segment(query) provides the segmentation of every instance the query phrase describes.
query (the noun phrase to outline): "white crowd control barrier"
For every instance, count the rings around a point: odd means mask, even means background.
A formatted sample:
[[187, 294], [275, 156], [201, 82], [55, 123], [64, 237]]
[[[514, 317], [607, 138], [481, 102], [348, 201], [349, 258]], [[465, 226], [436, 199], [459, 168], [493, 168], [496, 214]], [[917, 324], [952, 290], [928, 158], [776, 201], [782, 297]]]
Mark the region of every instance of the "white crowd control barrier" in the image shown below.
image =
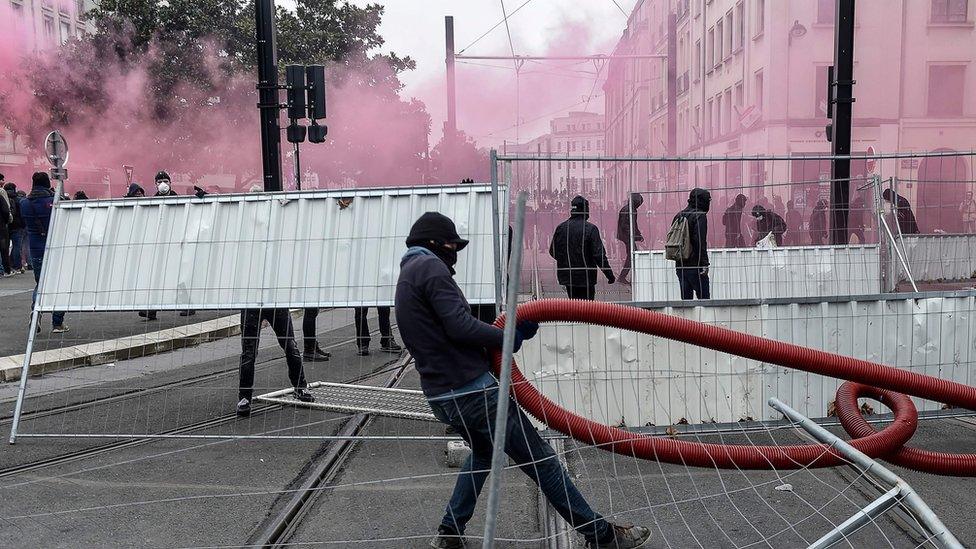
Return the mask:
[[[710, 263], [709, 274], [712, 299], [763, 299], [819, 297], [877, 294], [882, 290], [880, 250], [877, 245], [858, 246], [807, 246], [766, 249], [746, 248], [712, 249], [708, 251]], [[633, 300], [639, 302], [680, 300], [680, 291], [674, 262], [666, 259], [663, 251], [638, 251], [634, 253]]]
[[[472, 242], [459, 259], [456, 279], [472, 304], [495, 303], [494, 245], [492, 223], [492, 197], [491, 186], [414, 187], [222, 195], [204, 197], [161, 197], [95, 201], [59, 202], [50, 233], [38, 306], [39, 311], [70, 311], [198, 309], [235, 309], [265, 307], [332, 307], [392, 305], [405, 239], [413, 222], [426, 211], [438, 211], [454, 219], [460, 234]], [[339, 199], [351, 199], [348, 206], [340, 207]], [[498, 204], [507, 203], [503, 192]]]
[[[811, 418], [825, 418], [840, 380], [763, 363], [691, 345], [613, 328], [575, 324], [545, 324], [535, 339], [526, 342], [516, 359], [528, 379], [557, 404], [583, 416], [605, 424], [622, 424], [633, 427], [678, 424], [683, 419], [692, 424], [779, 419], [779, 414], [765, 405], [770, 396], [789, 402]], [[972, 344], [971, 319], [976, 303], [976, 291], [964, 297], [887, 298], [880, 296], [861, 301], [757, 304], [666, 307], [652, 310], [768, 338], [889, 365], [966, 384], [973, 384], [976, 350]], [[919, 411], [940, 411], [940, 403], [914, 399]]]
[[[976, 235], [966, 234], [933, 234], [931, 235], [905, 235], [901, 237], [907, 261], [911, 269], [911, 273], [916, 281], [929, 281], [958, 280], [974, 278], [976, 270]], [[900, 279], [904, 280], [907, 276], [899, 265]]]

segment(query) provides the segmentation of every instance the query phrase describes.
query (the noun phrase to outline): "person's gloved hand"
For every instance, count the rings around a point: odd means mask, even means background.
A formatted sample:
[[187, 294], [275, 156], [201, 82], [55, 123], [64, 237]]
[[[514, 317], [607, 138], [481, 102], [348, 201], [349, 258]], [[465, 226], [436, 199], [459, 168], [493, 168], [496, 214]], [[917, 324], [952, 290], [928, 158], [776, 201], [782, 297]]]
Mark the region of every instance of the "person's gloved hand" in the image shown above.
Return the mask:
[[608, 284], [612, 285], [613, 284], [615, 283], [616, 279], [615, 275], [612, 272], [607, 275]]
[[522, 320], [517, 323], [516, 331], [520, 333], [524, 340], [530, 340], [535, 336], [539, 328], [539, 323], [531, 320]]
[[208, 194], [205, 190], [197, 186], [194, 186], [195, 194], [196, 198], [202, 198]]

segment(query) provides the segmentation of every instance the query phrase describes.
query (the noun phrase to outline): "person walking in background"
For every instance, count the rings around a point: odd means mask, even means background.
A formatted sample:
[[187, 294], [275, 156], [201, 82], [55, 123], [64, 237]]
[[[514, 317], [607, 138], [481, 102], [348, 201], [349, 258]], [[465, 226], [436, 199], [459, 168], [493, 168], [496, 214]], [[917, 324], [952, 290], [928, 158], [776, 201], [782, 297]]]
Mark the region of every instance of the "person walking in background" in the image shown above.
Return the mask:
[[731, 248], [738, 248], [745, 247], [745, 241], [743, 237], [741, 222], [744, 209], [747, 202], [747, 197], [742, 194], [738, 194], [733, 203], [725, 210], [722, 220], [725, 230], [726, 247]]
[[10, 258], [10, 229], [14, 219], [12, 206], [8, 197], [7, 193], [4, 191], [0, 193], [0, 275], [5, 276], [11, 276], [14, 274]]
[[696, 188], [689, 192], [688, 206], [676, 214], [673, 219], [666, 246], [670, 247], [676, 244], [681, 248], [673, 258], [676, 263], [676, 271], [682, 300], [701, 299], [710, 299], [708, 242], [707, 214], [710, 209], [711, 195], [706, 189]]
[[[24, 225], [19, 203], [19, 198], [15, 183], [7, 183], [3, 185], [3, 190], [11, 207], [12, 221], [9, 226], [10, 252], [10, 257], [11, 273], [24, 273], [26, 255]], [[3, 181], [3, 175], [0, 173], [0, 181]]]
[[959, 208], [962, 216], [964, 232], [967, 234], [972, 234], [976, 233], [976, 200], [974, 200], [974, 193], [971, 191], [967, 191], [965, 200], [961, 203]]
[[[30, 257], [36, 285], [32, 297], [32, 310], [36, 299], [48, 234], [55, 197], [55, 192], [51, 187], [50, 176], [44, 172], [35, 172], [32, 177], [32, 188], [31, 193], [21, 200], [19, 205], [28, 236]], [[64, 324], [65, 312], [54, 312], [52, 316], [52, 333], [63, 333], [69, 330]]]
[[[380, 343], [380, 350], [387, 353], [400, 353], [402, 349], [393, 338], [390, 319], [391, 313], [391, 307], [376, 307], [378, 313], [380, 332], [381, 336]], [[357, 356], [367, 356], [370, 354], [369, 347], [371, 339], [367, 318], [369, 307], [357, 307], [355, 310], [355, 322], [357, 338]]]
[[619, 241], [623, 242], [626, 253], [625, 262], [618, 278], [622, 284], [631, 285], [628, 276], [631, 271], [632, 260], [631, 237], [631, 230], [633, 230], [633, 242], [636, 243], [645, 241], [637, 222], [637, 211], [642, 206], [644, 199], [640, 193], [631, 193], [631, 199], [619, 211], [617, 223], [617, 232], [616, 236]]
[[907, 199], [895, 193], [890, 189], [885, 189], [882, 194], [882, 198], [890, 204], [894, 204], [897, 222], [899, 229], [902, 234], [918, 234], [920, 231], [910, 203]]
[[88, 200], [89, 198], [84, 190], [79, 190], [74, 193], [72, 200]]
[[253, 397], [254, 367], [257, 355], [262, 322], [267, 321], [275, 334], [280, 347], [284, 350], [289, 379], [293, 387], [293, 397], [302, 402], [314, 402], [314, 397], [308, 390], [303, 368], [302, 357], [296, 344], [290, 312], [287, 308], [271, 308], [269, 309], [246, 309], [241, 312], [242, 342], [242, 352], [239, 369], [239, 391], [236, 412], [239, 417], [246, 417], [250, 415]]
[[319, 313], [319, 308], [304, 308], [302, 328], [303, 332], [303, 360], [306, 362], [324, 362], [330, 360], [331, 354], [321, 349], [317, 341], [317, 317]]
[[145, 190], [138, 184], [133, 182], [129, 186], [126, 194], [123, 198], [140, 198], [145, 197]]
[[802, 216], [796, 208], [793, 200], [788, 200], [786, 206], [785, 220], [787, 227], [787, 236], [785, 239], [787, 245], [802, 245]]
[[[494, 424], [498, 405], [498, 382], [491, 372], [490, 352], [503, 346], [503, 330], [472, 317], [465, 297], [453, 277], [458, 254], [469, 242], [459, 236], [452, 220], [440, 213], [427, 212], [415, 222], [406, 240], [407, 249], [401, 261], [395, 296], [396, 315], [404, 343], [414, 359], [423, 392], [436, 418], [459, 434], [472, 449], [457, 477], [452, 495], [430, 546], [436, 549], [459, 549], [465, 546], [465, 529], [475, 510], [478, 497], [488, 476], [492, 461]], [[645, 544], [652, 534], [647, 528], [609, 522], [591, 508], [554, 452], [514, 400], [509, 400], [507, 424], [496, 427], [506, 429], [505, 452], [538, 487], [561, 517], [585, 537], [589, 547], [631, 549]], [[514, 351], [537, 334], [539, 324], [531, 321], [518, 321], [515, 327]]]
[[828, 236], [827, 219], [827, 210], [828, 204], [825, 199], [819, 199], [811, 214], [809, 223], [811, 240], [813, 245], [817, 246], [821, 246], [825, 244]]
[[848, 219], [848, 224], [851, 234], [857, 237], [857, 244], [865, 244], [865, 216], [867, 209], [865, 200], [862, 195], [858, 195], [850, 207]]
[[598, 228], [588, 221], [589, 215], [589, 202], [581, 196], [576, 196], [571, 203], [570, 217], [555, 229], [548, 253], [557, 261], [557, 282], [565, 288], [569, 298], [576, 299], [594, 300], [598, 271], [602, 271], [611, 285], [617, 280], [609, 264]]
[[786, 223], [782, 217], [760, 205], [753, 206], [751, 215], [757, 220], [756, 224], [755, 243], [757, 243], [768, 235], [772, 234], [777, 246], [782, 246], [784, 234], [786, 234], [788, 229]]

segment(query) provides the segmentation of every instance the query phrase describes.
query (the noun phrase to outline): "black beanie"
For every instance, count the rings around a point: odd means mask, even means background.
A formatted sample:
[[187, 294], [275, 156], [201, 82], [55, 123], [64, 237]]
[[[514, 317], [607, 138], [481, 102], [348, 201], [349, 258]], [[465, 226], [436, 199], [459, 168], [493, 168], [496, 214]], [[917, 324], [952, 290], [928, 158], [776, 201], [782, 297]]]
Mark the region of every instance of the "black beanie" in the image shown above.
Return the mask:
[[577, 195], [571, 202], [571, 208], [570, 213], [573, 215], [589, 215], [589, 203], [584, 197]]
[[467, 245], [469, 241], [461, 238], [458, 234], [454, 223], [449, 217], [437, 212], [426, 212], [413, 225], [406, 240], [406, 246], [422, 246], [429, 241], [444, 243], [453, 243], [457, 245], [457, 251], [461, 250]]
[[51, 189], [51, 184], [50, 177], [47, 172], [35, 172], [32, 177], [32, 188], [44, 188]]
[[170, 181], [171, 179], [169, 175], [166, 171], [159, 171], [155, 176], [154, 181], [159, 181], [164, 179]]

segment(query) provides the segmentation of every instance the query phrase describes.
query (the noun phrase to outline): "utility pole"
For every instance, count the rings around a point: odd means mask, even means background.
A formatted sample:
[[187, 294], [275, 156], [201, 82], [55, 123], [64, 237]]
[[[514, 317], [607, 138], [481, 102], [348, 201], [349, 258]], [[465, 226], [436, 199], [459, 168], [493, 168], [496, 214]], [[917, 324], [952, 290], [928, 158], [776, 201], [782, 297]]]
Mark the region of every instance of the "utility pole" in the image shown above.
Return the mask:
[[[836, 0], [835, 46], [834, 65], [830, 71], [829, 115], [832, 119], [832, 124], [827, 127], [827, 135], [832, 144], [831, 151], [832, 155], [846, 156], [851, 154], [852, 115], [854, 76], [853, 70], [855, 18], [855, 0]], [[833, 159], [832, 163], [831, 182], [831, 243], [835, 245], [846, 245], [848, 241], [848, 212], [849, 214], [851, 164], [849, 159]]]
[[[667, 111], [667, 156], [677, 156], [677, 71], [677, 45], [676, 14], [669, 10], [667, 21], [667, 47], [666, 78], [667, 86], [666, 91]], [[674, 162], [668, 162], [666, 169], [667, 185], [673, 189], [677, 189], [678, 167]]]
[[280, 148], [279, 99], [274, 0], [255, 0], [258, 77], [259, 102], [258, 106], [260, 113], [264, 187], [265, 191], [282, 191], [281, 152]]
[[444, 127], [445, 141], [452, 143], [457, 134], [456, 103], [455, 63], [454, 25], [453, 16], [445, 16], [446, 57], [447, 119]]

